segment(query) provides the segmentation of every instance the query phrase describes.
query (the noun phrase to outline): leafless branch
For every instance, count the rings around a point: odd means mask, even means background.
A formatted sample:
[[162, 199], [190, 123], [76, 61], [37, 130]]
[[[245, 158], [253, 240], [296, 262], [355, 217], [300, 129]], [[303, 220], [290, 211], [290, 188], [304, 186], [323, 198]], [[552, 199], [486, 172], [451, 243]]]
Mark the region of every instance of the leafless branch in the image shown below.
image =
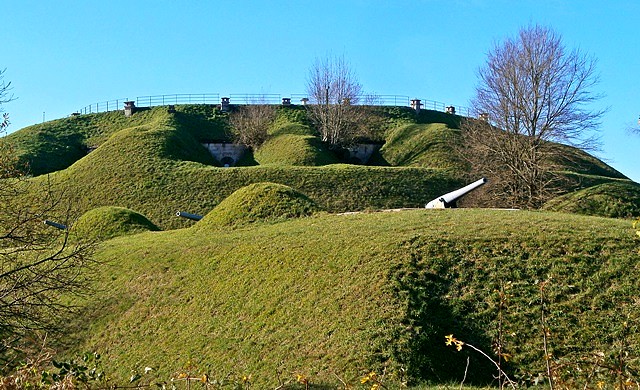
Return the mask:
[[473, 104], [475, 112], [484, 120], [468, 120], [463, 125], [464, 155], [474, 169], [491, 178], [495, 195], [512, 206], [532, 208], [539, 206], [553, 192], [560, 177], [554, 174], [558, 166], [554, 157], [558, 155], [557, 142], [585, 149], [597, 148], [598, 140], [595, 134], [604, 111], [591, 109], [592, 104], [601, 96], [590, 92], [599, 80], [595, 72], [596, 61], [576, 50], [567, 51], [562, 43], [560, 36], [549, 28], [534, 26], [521, 29], [517, 38], [509, 39], [493, 48], [488, 55], [487, 64], [479, 70], [480, 81]]
[[[309, 115], [319, 132], [322, 141], [334, 145], [346, 146], [353, 142], [357, 137], [362, 136], [362, 127], [358, 125], [368, 115], [366, 105], [359, 105], [362, 94], [362, 87], [352, 69], [343, 57], [332, 57], [328, 56], [323, 58], [317, 58], [310, 70], [307, 82], [307, 91], [311, 100], [308, 109]], [[374, 95], [366, 95], [364, 104], [370, 104], [378, 98]]]
[[[52, 192], [51, 183], [44, 183], [42, 189], [26, 179], [11, 159], [11, 147], [1, 144], [0, 165], [2, 172], [0, 179], [0, 339], [4, 340], [0, 346], [0, 360], [5, 362], [13, 357], [12, 352], [16, 346], [23, 346], [33, 332], [42, 331], [52, 334], [61, 330], [60, 320], [73, 310], [72, 306], [60, 298], [87, 293], [90, 282], [90, 271], [95, 263], [91, 257], [93, 243], [70, 242], [68, 230], [59, 230], [43, 225], [43, 219], [54, 218], [68, 225], [72, 216], [71, 207], [65, 204], [63, 194]], [[40, 194], [35, 198], [25, 201], [26, 194]]]
[[4, 112], [2, 108], [2, 104], [7, 103], [15, 99], [11, 93], [10, 95], [11, 87], [11, 83], [4, 80], [4, 74], [7, 69], [2, 69], [4, 70], [0, 70], [0, 113], [2, 113], [2, 117], [0, 121], [0, 130], [6, 129], [10, 123], [8, 114]]
[[268, 137], [268, 130], [276, 115], [276, 110], [275, 106], [266, 104], [263, 102], [256, 102], [256, 103], [244, 106], [237, 106], [230, 116], [230, 123], [233, 137], [235, 142], [242, 144], [256, 150], [261, 144], [265, 142]]

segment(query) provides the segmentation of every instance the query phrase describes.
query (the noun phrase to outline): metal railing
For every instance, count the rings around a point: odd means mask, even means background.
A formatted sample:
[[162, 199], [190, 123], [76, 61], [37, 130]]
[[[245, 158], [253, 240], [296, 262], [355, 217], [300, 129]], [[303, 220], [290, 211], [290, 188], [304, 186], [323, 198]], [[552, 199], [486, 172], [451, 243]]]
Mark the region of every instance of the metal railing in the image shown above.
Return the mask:
[[138, 107], [149, 107], [169, 105], [188, 104], [216, 104], [220, 103], [220, 96], [216, 93], [206, 93], [202, 94], [183, 94], [163, 95], [147, 96], [137, 97], [134, 104]]
[[[82, 108], [77, 113], [86, 114], [122, 110], [126, 101], [133, 101], [136, 107], [149, 107], [169, 105], [192, 104], [220, 104], [221, 98], [219, 93], [204, 93], [202, 94], [180, 94], [139, 96], [134, 99], [124, 98], [95, 103]], [[298, 104], [309, 95], [305, 94], [291, 94], [287, 95], [275, 94], [252, 94], [244, 93], [224, 95], [223, 97], [229, 97], [229, 104], [281, 104], [283, 98], [290, 98], [292, 104]], [[383, 95], [372, 94], [359, 96], [358, 104], [366, 105], [410, 107], [412, 98], [402, 95]], [[446, 112], [448, 105], [442, 102], [420, 98], [423, 109]], [[455, 113], [459, 115], [470, 116], [473, 112], [467, 107], [454, 105]]]
[[190, 104], [220, 104], [220, 95], [216, 93], [205, 93], [203, 94], [179, 94], [163, 95], [139, 96], [134, 99], [124, 98], [95, 103], [84, 107], [77, 112], [81, 114], [97, 113], [102, 112], [114, 111], [123, 109], [124, 102], [133, 101], [136, 107], [149, 107], [169, 105]]
[[281, 104], [282, 100], [282, 95], [278, 94], [231, 94], [229, 96], [231, 104], [243, 104], [247, 105], [252, 104]]
[[119, 110], [123, 108], [124, 102], [130, 99], [117, 99], [113, 100], [95, 103], [84, 107], [76, 112], [82, 114], [105, 112]]

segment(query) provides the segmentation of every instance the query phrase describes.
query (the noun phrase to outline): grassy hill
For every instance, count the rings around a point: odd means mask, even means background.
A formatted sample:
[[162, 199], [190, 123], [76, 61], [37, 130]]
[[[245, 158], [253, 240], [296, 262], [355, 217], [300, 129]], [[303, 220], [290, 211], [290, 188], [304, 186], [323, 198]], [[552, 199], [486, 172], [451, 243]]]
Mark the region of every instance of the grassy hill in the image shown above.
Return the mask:
[[[267, 142], [244, 158], [240, 167], [223, 168], [200, 143], [213, 140], [228, 140], [227, 115], [209, 105], [178, 106], [175, 114], [162, 107], [139, 111], [127, 119], [119, 112], [83, 115], [27, 127], [7, 137], [34, 175], [25, 183], [24, 208], [36, 204], [44, 187], [62, 195], [61, 212], [71, 205], [79, 219], [66, 221], [78, 239], [103, 240], [94, 256], [102, 263], [95, 276], [95, 290], [78, 318], [70, 322], [69, 336], [58, 347], [67, 354], [89, 350], [101, 351], [112, 374], [123, 379], [149, 365], [159, 379], [186, 371], [217, 377], [251, 375], [257, 388], [276, 387], [277, 371], [283, 376], [307, 375], [317, 384], [336, 385], [336, 374], [354, 384], [367, 371], [386, 372], [398, 382], [403, 371], [414, 383], [460, 381], [469, 355], [469, 382], [489, 383], [494, 372], [491, 364], [465, 347], [460, 353], [444, 345], [444, 335], [451, 334], [490, 353], [499, 337], [511, 359], [505, 367], [523, 381], [532, 381], [545, 370], [541, 336], [543, 325], [552, 330], [548, 340], [557, 367], [584, 362], [569, 372], [586, 372], [595, 356], [610, 364], [624, 351], [629, 366], [637, 370], [640, 347], [635, 325], [638, 318], [638, 248], [629, 221], [547, 212], [515, 212], [480, 210], [373, 212], [381, 209], [422, 208], [428, 201], [465, 184], [465, 166], [455, 154], [460, 117], [423, 109], [418, 116], [410, 108], [377, 107], [370, 138], [384, 144], [367, 165], [345, 164], [344, 154], [319, 143], [302, 107], [279, 108]], [[595, 157], [566, 146], [558, 157], [565, 175], [573, 179], [564, 198], [548, 202], [548, 209], [628, 218], [638, 212], [639, 186]], [[207, 216], [197, 223], [174, 216], [178, 210]], [[605, 368], [591, 378], [611, 379]]]
[[619, 182], [611, 182], [597, 185], [566, 194], [553, 199], [545, 204], [544, 209], [549, 210], [566, 212], [589, 215], [597, 215], [615, 218], [630, 218], [640, 216], [640, 184], [624, 181]]
[[[371, 136], [385, 143], [372, 158], [369, 166], [340, 165], [341, 154], [327, 150], [314, 135], [303, 107], [280, 107], [270, 130], [271, 138], [259, 149], [248, 155], [243, 161], [244, 167], [224, 170], [200, 143], [206, 140], [228, 140], [227, 114], [210, 105], [177, 106], [177, 113], [168, 113], [165, 107], [141, 110], [128, 119], [120, 112], [81, 115], [32, 126], [9, 135], [6, 140], [14, 144], [23, 162], [28, 164], [36, 182], [51, 183], [73, 201], [80, 214], [100, 206], [118, 206], [141, 212], [162, 229], [186, 227], [188, 222], [174, 218], [176, 210], [205, 214], [236, 190], [251, 183], [272, 182], [287, 185], [308, 195], [329, 212], [406, 207], [421, 207], [433, 198], [464, 185], [464, 165], [452, 150], [456, 141], [460, 117], [424, 109], [418, 116], [412, 109], [400, 107], [376, 107]], [[581, 188], [625, 178], [609, 166], [581, 151], [566, 147], [565, 172], [576, 179], [573, 188]]]
[[[490, 383], [493, 370], [486, 360], [466, 347], [460, 353], [444, 344], [444, 335], [451, 334], [490, 353], [500, 329], [506, 354], [510, 354], [508, 372], [532, 379], [545, 371], [540, 318], [543, 300], [551, 352], [557, 364], [587, 361], [601, 352], [607, 364], [613, 364], [621, 349], [629, 353], [628, 364], [637, 369], [640, 350], [640, 333], [634, 331], [640, 312], [638, 304], [638, 243], [627, 221], [555, 213], [463, 210], [428, 210], [342, 215], [322, 214], [305, 218], [247, 225], [239, 229], [210, 229], [204, 219], [191, 228], [123, 237], [106, 242], [97, 255], [105, 264], [97, 278], [96, 291], [76, 325], [74, 351], [100, 351], [116, 377], [128, 378], [132, 369], [154, 368], [156, 377], [166, 379], [183, 371], [215, 378], [250, 375], [257, 388], [276, 387], [278, 369], [285, 380], [302, 373], [317, 384], [337, 384], [334, 373], [354, 384], [363, 373], [387, 370], [391, 382], [396, 383], [402, 368], [413, 382], [430, 381], [441, 383], [462, 380], [468, 355], [471, 359], [467, 382]], [[612, 377], [603, 371], [597, 378], [609, 381]]]
[[85, 241], [97, 240], [95, 241], [106, 240], [115, 237], [134, 234], [146, 231], [155, 231], [160, 230], [144, 216], [132, 210], [119, 207], [102, 206], [91, 210], [83, 214], [73, 225], [73, 238]]
[[[170, 114], [162, 107], [136, 113], [131, 127], [120, 129], [120, 115], [112, 128], [108, 126], [114, 113], [88, 115], [94, 123], [94, 128], [102, 128], [101, 138], [91, 137], [88, 131], [75, 133], [86, 144], [92, 143], [97, 149], [76, 160], [67, 168], [34, 178], [33, 181], [51, 183], [73, 201], [81, 213], [100, 206], [120, 206], [140, 212], [161, 228], [165, 229], [189, 226], [187, 221], [173, 217], [177, 209], [206, 215], [217, 204], [236, 190], [251, 183], [272, 182], [283, 184], [303, 192], [328, 211], [341, 211], [404, 207], [420, 207], [433, 198], [462, 184], [460, 176], [444, 170], [416, 167], [381, 167], [332, 164], [319, 167], [291, 165], [293, 160], [303, 163], [315, 162], [324, 164], [336, 160], [307, 135], [281, 134], [284, 129], [300, 129], [307, 125], [300, 119], [300, 110], [294, 110], [288, 115], [280, 115], [272, 132], [278, 135], [269, 142], [277, 146], [278, 140], [299, 137], [301, 148], [272, 147], [273, 153], [268, 153], [269, 143], [254, 154], [258, 159], [271, 160], [270, 164], [229, 169], [218, 168], [215, 159], [199, 144], [202, 139], [219, 139], [225, 136], [219, 113], [210, 107], [208, 116], [198, 110], [206, 110], [206, 106], [179, 106], [177, 114]], [[24, 141], [43, 131], [40, 125], [13, 133], [8, 140], [17, 142], [22, 156], [33, 167], [45, 167], [52, 171], [62, 159], [47, 160], [35, 151], [26, 152], [29, 142]], [[78, 119], [85, 120], [82, 116], [51, 123], [47, 134], [52, 138], [59, 133], [57, 127]], [[43, 158], [36, 164], [30, 159]], [[70, 127], [67, 132], [76, 131]]]

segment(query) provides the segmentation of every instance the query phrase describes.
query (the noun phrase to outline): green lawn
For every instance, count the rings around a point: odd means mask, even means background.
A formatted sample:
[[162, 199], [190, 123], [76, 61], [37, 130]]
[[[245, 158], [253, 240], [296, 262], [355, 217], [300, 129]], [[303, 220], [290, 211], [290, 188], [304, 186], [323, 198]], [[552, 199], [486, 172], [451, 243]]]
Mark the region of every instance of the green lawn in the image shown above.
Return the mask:
[[[336, 383], [335, 373], [352, 383], [371, 370], [381, 373], [386, 368], [390, 383], [397, 383], [401, 368], [413, 382], [455, 383], [462, 380], [467, 356], [471, 357], [467, 383], [490, 383], [494, 370], [487, 360], [469, 349], [458, 352], [443, 343], [449, 333], [490, 353], [502, 317], [503, 344], [512, 357], [504, 369], [522, 379], [544, 373], [539, 300], [544, 301], [550, 349], [559, 362], [585, 359], [599, 352], [612, 359], [625, 342], [630, 366], [637, 368], [640, 332], [626, 332], [622, 323], [635, 324], [638, 317], [638, 242], [628, 221], [553, 213], [476, 210], [423, 210], [340, 215], [323, 214], [276, 223], [262, 223], [225, 230], [196, 227], [166, 232], [151, 232], [107, 241], [96, 255], [104, 264], [96, 282], [96, 291], [76, 325], [77, 340], [71, 351], [97, 350], [104, 355], [115, 377], [126, 378], [133, 369], [155, 368], [156, 376], [167, 378], [189, 367], [194, 371], [214, 377], [251, 374], [257, 386], [274, 385], [276, 369], [287, 379], [302, 373], [315, 383]], [[507, 294], [505, 307], [499, 311], [499, 292]]]

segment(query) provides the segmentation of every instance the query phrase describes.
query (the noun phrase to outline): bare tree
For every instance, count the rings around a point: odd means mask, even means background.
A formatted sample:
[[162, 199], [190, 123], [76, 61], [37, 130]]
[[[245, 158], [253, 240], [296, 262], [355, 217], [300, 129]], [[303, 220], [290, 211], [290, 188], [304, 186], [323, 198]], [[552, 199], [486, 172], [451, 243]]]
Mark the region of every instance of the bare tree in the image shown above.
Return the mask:
[[235, 142], [245, 145], [255, 150], [267, 140], [269, 127], [275, 118], [276, 114], [276, 110], [275, 106], [266, 104], [263, 102], [237, 107], [230, 115], [230, 123], [233, 137]]
[[577, 50], [566, 50], [559, 35], [550, 28], [534, 26], [521, 29], [516, 37], [496, 46], [489, 52], [486, 65], [479, 70], [480, 81], [473, 104], [481, 120], [467, 120], [462, 126], [464, 154], [475, 171], [491, 177], [493, 195], [498, 196], [512, 206], [532, 208], [539, 206], [552, 192], [559, 177], [555, 174], [558, 151], [557, 142], [587, 149], [597, 146], [597, 139], [594, 135], [604, 111], [591, 110], [589, 106], [601, 97], [590, 91], [599, 82], [595, 72], [596, 61]]
[[3, 112], [2, 105], [13, 100], [13, 96], [9, 92], [11, 89], [11, 82], [4, 82], [4, 74], [6, 69], [0, 71], [0, 113], [2, 113], [2, 118], [0, 122], [0, 131], [4, 131], [8, 127], [10, 123], [8, 114]]
[[334, 145], [349, 145], [360, 133], [358, 124], [364, 112], [363, 106], [358, 106], [362, 91], [362, 87], [352, 69], [343, 57], [328, 57], [322, 58], [317, 58], [310, 70], [307, 82], [307, 89], [311, 102], [308, 106], [310, 117], [319, 131], [322, 141]]
[[[11, 366], [13, 359], [22, 356], [17, 352], [26, 347], [34, 334], [41, 331], [51, 334], [61, 329], [61, 320], [72, 308], [60, 297], [86, 292], [88, 284], [87, 274], [92, 245], [88, 243], [70, 244], [68, 229], [60, 230], [43, 225], [43, 221], [50, 217], [66, 223], [70, 214], [68, 209], [61, 211], [62, 195], [55, 196], [48, 183], [42, 188], [28, 188], [36, 185], [25, 179], [24, 171], [18, 164], [19, 159], [6, 138], [0, 138], [0, 361]], [[0, 88], [0, 104], [11, 99], [7, 94], [9, 84], [1, 83]], [[8, 123], [6, 114], [2, 126], [4, 129]]]
[[640, 135], [640, 117], [637, 122], [637, 124], [627, 126], [627, 129], [630, 134], [636, 135]]

